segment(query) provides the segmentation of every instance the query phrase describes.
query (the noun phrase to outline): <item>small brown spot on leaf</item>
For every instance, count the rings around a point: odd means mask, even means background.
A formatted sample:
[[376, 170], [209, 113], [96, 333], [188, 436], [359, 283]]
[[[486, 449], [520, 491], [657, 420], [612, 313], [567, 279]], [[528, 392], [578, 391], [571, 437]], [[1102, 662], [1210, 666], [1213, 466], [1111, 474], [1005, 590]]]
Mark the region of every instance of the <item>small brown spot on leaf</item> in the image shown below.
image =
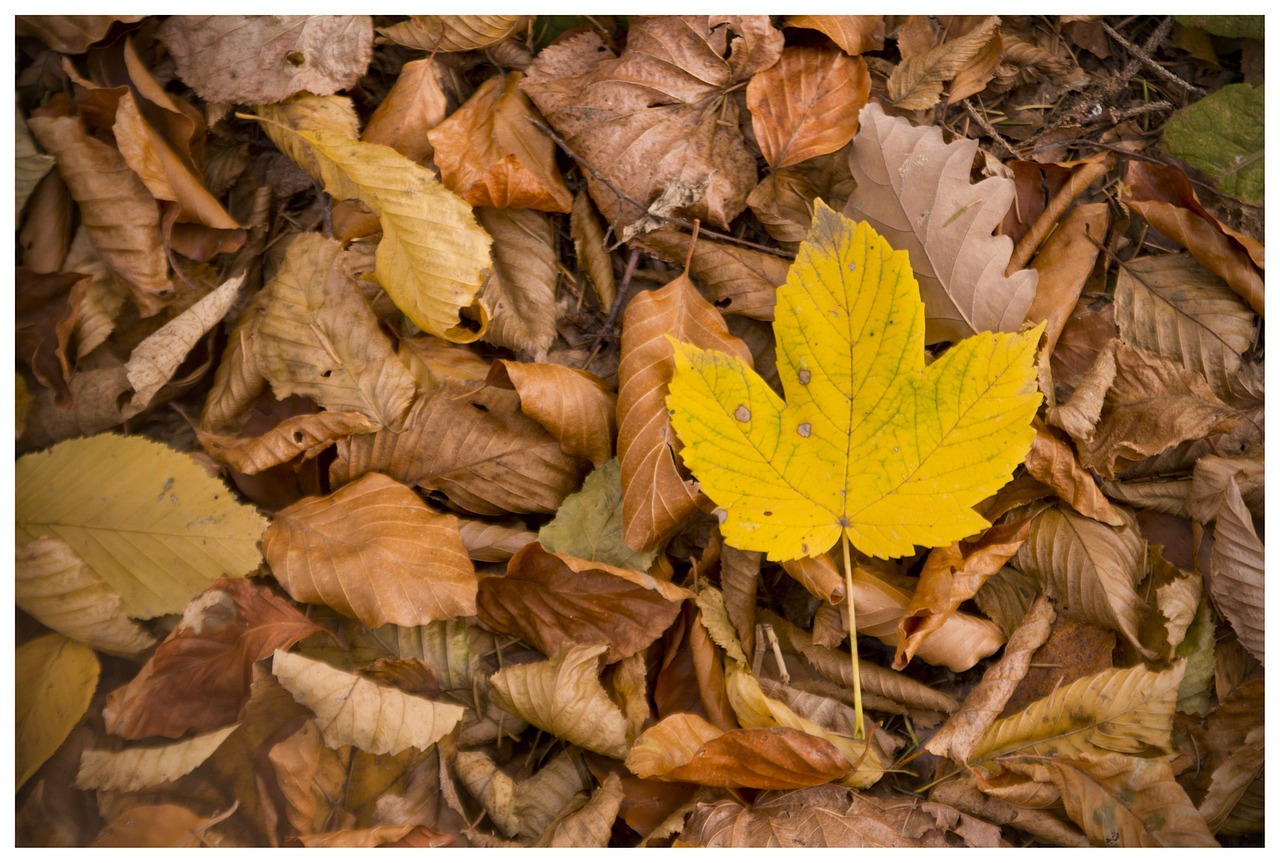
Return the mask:
[[811, 379], [811, 372], [807, 369], [801, 369], [798, 374], [798, 378], [801, 385], [808, 385]]
[[736, 409], [734, 415], [739, 422], [748, 422], [751, 418], [751, 410], [744, 405], [740, 404]]
[[799, 425], [797, 430], [801, 437], [808, 438], [811, 434], [811, 424], [806, 422]]

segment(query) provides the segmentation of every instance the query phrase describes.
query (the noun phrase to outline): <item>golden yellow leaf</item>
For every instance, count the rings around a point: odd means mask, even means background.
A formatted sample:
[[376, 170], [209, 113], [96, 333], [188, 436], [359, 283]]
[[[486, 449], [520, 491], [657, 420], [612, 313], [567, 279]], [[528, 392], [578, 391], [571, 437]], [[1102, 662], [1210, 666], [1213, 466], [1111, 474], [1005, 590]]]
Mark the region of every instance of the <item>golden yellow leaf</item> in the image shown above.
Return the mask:
[[16, 466], [16, 539], [20, 544], [45, 535], [63, 540], [122, 598], [127, 615], [143, 619], [180, 612], [187, 602], [221, 577], [241, 577], [255, 570], [262, 558], [257, 544], [267, 522], [250, 506], [239, 503], [221, 481], [211, 478], [197, 460], [140, 437], [105, 434], [62, 442], [52, 449], [23, 456]]
[[767, 553], [771, 560], [787, 560], [826, 553], [844, 534], [859, 551], [882, 558], [911, 554], [917, 545], [938, 547], [985, 529], [989, 523], [970, 508], [1005, 484], [1033, 441], [1030, 421], [1040, 403], [1032, 361], [1040, 328], [1020, 335], [983, 333], [955, 345], [927, 368], [924, 362], [924, 308], [905, 252], [895, 251], [866, 224], [855, 224], [819, 204], [813, 228], [779, 294], [775, 323], [779, 373], [789, 400], [785, 403], [738, 359], [676, 342], [676, 370], [667, 400], [686, 464], [723, 513], [722, 531], [729, 545]]
[[93, 649], [58, 634], [51, 633], [19, 645], [15, 658], [15, 675], [16, 683], [14, 741], [16, 788], [20, 788], [58, 748], [88, 708], [98, 681], [100, 666]]

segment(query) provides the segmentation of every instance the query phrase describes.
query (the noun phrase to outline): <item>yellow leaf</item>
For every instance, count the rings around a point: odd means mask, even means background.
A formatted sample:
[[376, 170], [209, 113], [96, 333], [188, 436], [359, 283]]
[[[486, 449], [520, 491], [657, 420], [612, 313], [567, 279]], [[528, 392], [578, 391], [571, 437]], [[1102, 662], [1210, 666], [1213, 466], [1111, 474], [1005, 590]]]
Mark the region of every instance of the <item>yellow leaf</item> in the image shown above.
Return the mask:
[[[440, 184], [429, 170], [415, 163], [388, 146], [360, 142], [324, 130], [294, 132], [307, 146], [323, 179], [326, 191], [337, 199], [358, 199], [377, 214], [384, 232], [376, 253], [375, 276], [392, 300], [420, 329], [455, 342], [470, 342], [483, 335], [489, 315], [476, 297], [489, 264], [490, 237], [476, 222], [469, 205]], [[462, 319], [464, 312], [476, 328], [470, 329]]]
[[104, 434], [67, 441], [48, 450], [22, 456], [16, 466], [16, 541], [23, 544], [45, 535], [62, 540], [123, 600], [124, 610], [130, 617], [145, 619], [181, 612], [187, 602], [221, 577], [241, 577], [256, 570], [262, 558], [257, 544], [267, 523], [252, 507], [237, 502], [222, 481], [211, 478], [194, 458], [143, 438]]
[[667, 400], [686, 464], [722, 512], [725, 541], [738, 548], [765, 552], [774, 561], [826, 553], [843, 535], [861, 552], [883, 558], [910, 555], [916, 545], [939, 547], [987, 528], [987, 521], [970, 508], [1005, 484], [1035, 438], [1030, 423], [1040, 402], [1033, 362], [1041, 327], [1022, 334], [983, 333], [960, 342], [927, 367], [924, 361], [924, 309], [906, 252], [896, 251], [866, 224], [853, 223], [819, 203], [813, 227], [778, 295], [775, 321], [779, 375], [788, 398], [786, 403], [737, 358], [676, 342], [676, 369]]
[[50, 633], [23, 644], [17, 648], [15, 660], [16, 684], [14, 746], [16, 777], [16, 788], [20, 788], [59, 747], [87, 710], [97, 685], [100, 667], [93, 649], [55, 633]]

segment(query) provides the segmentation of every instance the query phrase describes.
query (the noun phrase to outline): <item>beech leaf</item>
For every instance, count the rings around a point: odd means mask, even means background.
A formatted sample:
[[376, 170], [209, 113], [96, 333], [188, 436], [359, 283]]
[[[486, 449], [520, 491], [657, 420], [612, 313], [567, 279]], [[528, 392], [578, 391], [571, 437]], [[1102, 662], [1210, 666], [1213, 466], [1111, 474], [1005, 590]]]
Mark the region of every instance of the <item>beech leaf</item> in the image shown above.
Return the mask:
[[1235, 479], [1230, 477], [1226, 484], [1222, 507], [1219, 511], [1214, 533], [1215, 539], [1210, 559], [1210, 592], [1217, 606], [1232, 625], [1241, 643], [1260, 662], [1264, 662], [1265, 644], [1264, 620], [1265, 608], [1265, 552], [1263, 544], [1255, 532], [1253, 518], [1246, 507]]
[[175, 743], [156, 746], [131, 747], [115, 752], [88, 748], [82, 753], [80, 768], [76, 778], [76, 787], [87, 789], [132, 791], [157, 786], [189, 774], [207, 760], [239, 726], [233, 725]]
[[15, 789], [20, 789], [42, 764], [52, 756], [87, 711], [97, 686], [100, 668], [97, 656], [91, 648], [57, 633], [49, 633], [18, 646], [15, 657], [14, 743], [16, 779]]
[[1164, 140], [1168, 151], [1208, 175], [1221, 192], [1260, 205], [1265, 198], [1264, 123], [1265, 98], [1263, 86], [1246, 83], [1227, 84], [1204, 98], [1190, 105], [1168, 120], [1164, 129]]
[[413, 15], [410, 20], [379, 29], [379, 33], [396, 43], [412, 49], [427, 51], [458, 52], [488, 47], [506, 39], [528, 24], [530, 16], [524, 15]]

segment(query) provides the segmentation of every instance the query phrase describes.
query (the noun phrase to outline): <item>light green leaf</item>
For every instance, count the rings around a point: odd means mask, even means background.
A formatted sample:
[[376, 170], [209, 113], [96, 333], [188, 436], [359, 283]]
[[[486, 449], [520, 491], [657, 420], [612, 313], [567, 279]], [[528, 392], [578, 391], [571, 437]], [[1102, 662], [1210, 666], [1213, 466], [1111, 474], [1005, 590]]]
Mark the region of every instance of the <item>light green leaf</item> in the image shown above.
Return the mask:
[[1169, 152], [1207, 174], [1221, 192], [1251, 203], [1262, 204], [1265, 194], [1265, 102], [1264, 87], [1241, 83], [1228, 85], [1182, 110], [1166, 123], [1164, 134], [1165, 147]]
[[541, 528], [538, 535], [539, 542], [548, 550], [628, 569], [647, 571], [656, 554], [656, 549], [636, 551], [625, 545], [622, 512], [622, 490], [618, 458], [612, 458], [590, 473], [579, 491], [565, 498], [553, 520]]

